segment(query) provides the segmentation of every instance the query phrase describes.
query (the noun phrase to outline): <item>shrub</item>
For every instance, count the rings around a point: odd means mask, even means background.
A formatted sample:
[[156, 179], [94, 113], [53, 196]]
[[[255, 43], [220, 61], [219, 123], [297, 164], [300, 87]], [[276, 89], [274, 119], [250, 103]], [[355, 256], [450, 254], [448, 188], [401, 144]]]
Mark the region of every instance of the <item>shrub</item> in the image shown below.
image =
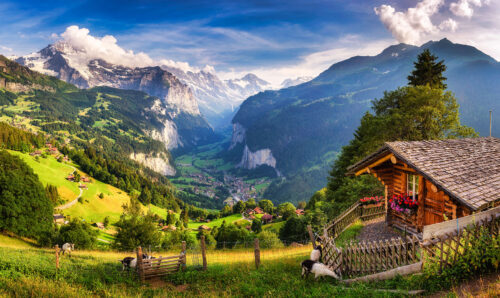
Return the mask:
[[[437, 289], [442, 288], [446, 288], [453, 284], [476, 275], [491, 272], [499, 269], [500, 261], [500, 238], [492, 236], [486, 228], [481, 227], [477, 238], [471, 237], [469, 246], [465, 254], [458, 256], [456, 261], [452, 266], [444, 268], [438, 280], [434, 278], [439, 272], [439, 257], [430, 258], [427, 264], [425, 271], [428, 281], [432, 284], [428, 286]], [[462, 236], [462, 244], [465, 245], [465, 238]], [[450, 258], [455, 256], [451, 255]]]
[[56, 241], [59, 245], [63, 245], [65, 243], [74, 243], [76, 248], [81, 249], [86, 249], [94, 247], [97, 239], [98, 231], [92, 228], [90, 224], [77, 219], [73, 219], [68, 225], [63, 225], [59, 230], [56, 237]]
[[164, 249], [169, 249], [167, 250], [176, 249], [180, 249], [181, 247], [181, 242], [185, 240], [187, 248], [188, 247], [193, 247], [196, 245], [197, 241], [195, 236], [190, 233], [186, 230], [182, 231], [176, 230], [177, 231], [172, 231], [166, 232], [161, 242], [161, 247]]
[[261, 232], [257, 235], [257, 239], [258, 238], [260, 243], [259, 244], [261, 248], [272, 248], [283, 247], [283, 244], [278, 237], [278, 235], [271, 231], [266, 230]]

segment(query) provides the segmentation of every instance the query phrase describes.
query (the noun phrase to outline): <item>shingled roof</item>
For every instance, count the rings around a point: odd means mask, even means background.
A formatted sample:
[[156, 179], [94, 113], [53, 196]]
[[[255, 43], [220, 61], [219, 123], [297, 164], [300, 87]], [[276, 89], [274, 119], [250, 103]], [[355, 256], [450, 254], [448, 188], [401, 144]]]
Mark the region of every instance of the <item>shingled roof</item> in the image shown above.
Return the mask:
[[446, 192], [447, 194], [475, 210], [481, 209], [491, 202], [500, 200], [500, 139], [491, 137], [476, 138], [406, 142], [402, 141], [396, 142], [386, 142], [384, 146], [364, 159], [348, 168], [348, 174], [353, 174], [367, 166], [376, 160], [390, 153], [406, 163], [424, 177]]

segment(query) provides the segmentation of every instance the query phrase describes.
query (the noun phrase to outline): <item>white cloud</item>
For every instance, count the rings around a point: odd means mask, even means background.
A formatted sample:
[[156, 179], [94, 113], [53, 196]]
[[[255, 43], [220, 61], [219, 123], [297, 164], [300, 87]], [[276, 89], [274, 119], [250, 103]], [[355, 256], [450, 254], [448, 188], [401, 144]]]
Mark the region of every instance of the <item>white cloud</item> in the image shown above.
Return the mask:
[[455, 32], [457, 29], [458, 25], [456, 21], [450, 18], [448, 18], [448, 19], [444, 21], [439, 25], [439, 29], [443, 31]]
[[423, 34], [429, 34], [439, 30], [433, 24], [430, 17], [437, 13], [440, 7], [444, 4], [444, 0], [423, 0], [414, 7], [408, 8], [406, 12], [397, 12], [394, 7], [387, 5], [382, 5], [379, 7], [374, 8], [375, 13], [377, 14], [382, 22], [398, 41], [406, 43], [415, 44], [419, 42]]
[[457, 16], [466, 17], [470, 18], [473, 16], [474, 12], [473, 6], [481, 7], [483, 3], [484, 4], [489, 4], [488, 0], [483, 1], [479, 0], [460, 0], [457, 2], [451, 3], [450, 6], [450, 11]]
[[13, 49], [12, 48], [0, 45], [0, 49], [8, 52], [13, 52]]
[[191, 66], [186, 62], [179, 62], [166, 59], [154, 60], [147, 54], [143, 52], [136, 53], [131, 50], [127, 50], [119, 46], [115, 37], [111, 35], [106, 35], [102, 37], [97, 37], [90, 35], [90, 31], [86, 28], [81, 28], [77, 26], [69, 26], [60, 36], [54, 33], [50, 36], [53, 38], [61, 38], [56, 42], [56, 46], [65, 47], [71, 47], [75, 54], [73, 57], [76, 61], [75, 62], [85, 66], [90, 61], [96, 59], [101, 59], [113, 64], [131, 67], [141, 67], [163, 65], [179, 68], [185, 71], [199, 71], [199, 69]]

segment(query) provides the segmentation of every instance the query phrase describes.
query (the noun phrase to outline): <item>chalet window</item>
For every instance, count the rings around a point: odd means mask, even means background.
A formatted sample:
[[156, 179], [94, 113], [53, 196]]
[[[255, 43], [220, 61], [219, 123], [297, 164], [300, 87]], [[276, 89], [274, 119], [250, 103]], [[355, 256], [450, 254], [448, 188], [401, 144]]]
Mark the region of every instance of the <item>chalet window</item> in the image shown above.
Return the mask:
[[408, 174], [407, 175], [407, 192], [413, 199], [414, 200], [417, 198], [418, 194], [419, 184], [418, 186], [419, 180], [419, 179], [418, 175]]

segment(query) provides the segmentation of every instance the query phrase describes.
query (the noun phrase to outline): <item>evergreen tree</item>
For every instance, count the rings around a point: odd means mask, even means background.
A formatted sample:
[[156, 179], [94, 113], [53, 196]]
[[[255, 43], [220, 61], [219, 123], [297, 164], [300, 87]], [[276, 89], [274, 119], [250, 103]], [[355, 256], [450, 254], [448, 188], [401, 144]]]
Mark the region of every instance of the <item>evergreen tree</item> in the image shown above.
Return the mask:
[[418, 59], [414, 64], [415, 68], [412, 72], [408, 77], [409, 85], [414, 86], [422, 86], [429, 85], [431, 88], [446, 89], [447, 85], [443, 83], [446, 79], [443, 75], [443, 73], [446, 69], [446, 67], [443, 60], [439, 62], [436, 62], [439, 57], [432, 55], [429, 49], [425, 49], [421, 54], [419, 54]]
[[262, 221], [260, 219], [256, 218], [252, 220], [251, 230], [256, 233], [260, 233], [262, 230]]
[[10, 155], [6, 150], [0, 150], [0, 231], [10, 231], [20, 236], [31, 237], [37, 239], [44, 233], [49, 233], [53, 227], [53, 217], [52, 219], [53, 206], [37, 176], [27, 164], [17, 157]]
[[166, 224], [169, 225], [173, 225], [175, 222], [175, 216], [174, 214], [169, 212], [170, 211], [167, 211]]
[[246, 209], [246, 203], [240, 200], [233, 206], [233, 212], [236, 214], [244, 212]]

